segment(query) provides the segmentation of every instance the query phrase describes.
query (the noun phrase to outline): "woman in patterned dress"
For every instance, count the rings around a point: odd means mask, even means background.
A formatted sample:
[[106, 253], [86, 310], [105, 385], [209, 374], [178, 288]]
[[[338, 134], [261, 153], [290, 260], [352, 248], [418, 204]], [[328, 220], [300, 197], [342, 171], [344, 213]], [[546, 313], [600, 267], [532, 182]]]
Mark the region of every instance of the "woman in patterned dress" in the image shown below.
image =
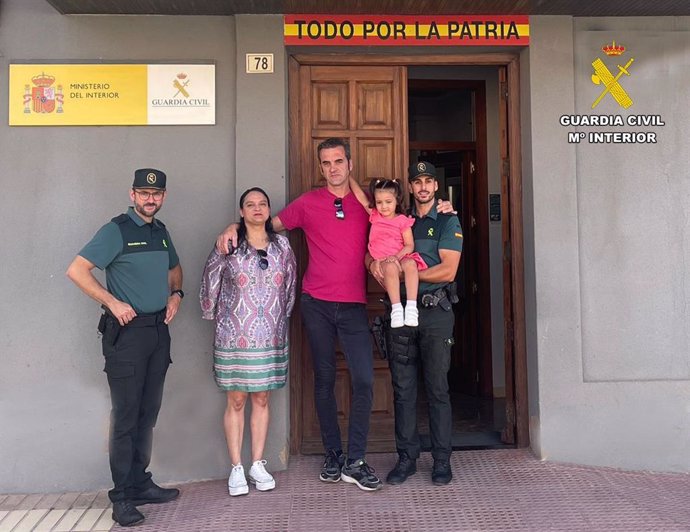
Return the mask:
[[227, 405], [224, 416], [224, 426], [230, 457], [233, 467], [227, 484], [230, 496], [247, 494], [248, 488], [240, 455], [243, 436], [245, 404], [249, 396], [252, 405], [250, 418], [252, 465], [249, 471], [249, 480], [260, 492], [275, 488], [275, 480], [266, 470], [263, 454], [269, 423], [269, 392], [284, 386], [287, 379], [288, 357], [288, 321], [295, 298], [296, 260], [287, 238], [274, 232], [271, 223], [269, 198], [261, 188], [255, 187], [244, 192], [239, 201], [241, 219], [238, 235], [238, 246], [228, 255], [221, 255], [214, 249], [208, 257], [201, 282], [200, 299], [203, 319], [216, 319], [214, 350], [214, 371], [216, 384], [227, 393]]

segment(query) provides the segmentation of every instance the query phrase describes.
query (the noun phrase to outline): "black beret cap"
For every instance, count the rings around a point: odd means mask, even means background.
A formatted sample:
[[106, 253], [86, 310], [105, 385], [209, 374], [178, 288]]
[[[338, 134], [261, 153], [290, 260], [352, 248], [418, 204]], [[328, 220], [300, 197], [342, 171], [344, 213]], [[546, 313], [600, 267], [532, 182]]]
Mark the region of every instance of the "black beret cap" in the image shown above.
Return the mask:
[[436, 169], [434, 165], [428, 162], [421, 161], [411, 165], [408, 170], [408, 178], [410, 182], [422, 176], [428, 176], [432, 177], [436, 180]]
[[148, 168], [136, 169], [132, 188], [145, 188], [166, 189], [166, 174], [160, 170]]

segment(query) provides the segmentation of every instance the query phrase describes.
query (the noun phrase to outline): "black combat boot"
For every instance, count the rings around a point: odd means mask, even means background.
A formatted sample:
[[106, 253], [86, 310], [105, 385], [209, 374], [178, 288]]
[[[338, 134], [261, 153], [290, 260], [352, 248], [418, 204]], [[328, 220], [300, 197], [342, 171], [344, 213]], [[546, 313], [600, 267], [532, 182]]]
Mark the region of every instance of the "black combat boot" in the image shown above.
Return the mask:
[[120, 501], [113, 503], [112, 512], [112, 519], [120, 525], [126, 527], [136, 525], [144, 521], [144, 517], [130, 501]]
[[147, 504], [156, 504], [168, 502], [178, 497], [180, 492], [175, 488], [163, 488], [154, 484], [154, 485], [144, 490], [134, 493], [130, 498], [131, 502], [136, 506], [139, 506]]
[[445, 485], [449, 483], [452, 479], [452, 473], [450, 463], [448, 459], [434, 459], [434, 462], [431, 476], [433, 484], [438, 485]]
[[389, 473], [386, 479], [387, 483], [394, 485], [401, 484], [407, 480], [407, 478], [416, 473], [416, 459], [410, 458], [408, 454], [404, 451], [399, 452], [399, 458], [394, 468]]

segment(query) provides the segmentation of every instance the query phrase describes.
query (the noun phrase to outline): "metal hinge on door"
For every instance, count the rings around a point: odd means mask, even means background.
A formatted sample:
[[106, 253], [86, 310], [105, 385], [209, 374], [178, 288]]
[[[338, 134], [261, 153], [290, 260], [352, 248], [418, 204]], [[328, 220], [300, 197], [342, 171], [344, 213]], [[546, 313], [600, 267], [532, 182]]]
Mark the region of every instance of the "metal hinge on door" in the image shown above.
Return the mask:
[[506, 421], [508, 425], [513, 426], [515, 425], [515, 409], [513, 404], [508, 404], [506, 410]]
[[503, 172], [502, 172], [505, 177], [508, 178], [510, 177], [510, 163], [508, 158], [506, 158], [502, 160], [502, 167]]
[[508, 94], [507, 83], [505, 82], [500, 82], [500, 87], [499, 89], [501, 98], [505, 100], [509, 99], [508, 98]]

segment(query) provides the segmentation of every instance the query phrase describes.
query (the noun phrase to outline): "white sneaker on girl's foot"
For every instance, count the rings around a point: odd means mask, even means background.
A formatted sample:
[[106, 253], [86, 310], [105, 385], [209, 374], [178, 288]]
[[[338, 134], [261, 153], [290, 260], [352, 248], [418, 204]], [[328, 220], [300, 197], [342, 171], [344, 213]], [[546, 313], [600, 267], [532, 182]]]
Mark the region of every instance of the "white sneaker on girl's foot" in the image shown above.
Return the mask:
[[404, 312], [402, 307], [400, 308], [396, 308], [391, 311], [391, 328], [399, 328], [404, 326]]
[[275, 481], [272, 475], [266, 471], [265, 466], [267, 462], [266, 460], [257, 460], [252, 465], [249, 472], [249, 481], [254, 484], [258, 491], [268, 491], [275, 488]]
[[241, 464], [233, 466], [231, 474], [228, 480], [228, 490], [230, 496], [235, 496], [247, 494], [249, 490], [243, 467]]
[[405, 308], [404, 317], [404, 325], [410, 327], [416, 327], [419, 325], [418, 320], [419, 313], [417, 307], [409, 307], [409, 306]]

